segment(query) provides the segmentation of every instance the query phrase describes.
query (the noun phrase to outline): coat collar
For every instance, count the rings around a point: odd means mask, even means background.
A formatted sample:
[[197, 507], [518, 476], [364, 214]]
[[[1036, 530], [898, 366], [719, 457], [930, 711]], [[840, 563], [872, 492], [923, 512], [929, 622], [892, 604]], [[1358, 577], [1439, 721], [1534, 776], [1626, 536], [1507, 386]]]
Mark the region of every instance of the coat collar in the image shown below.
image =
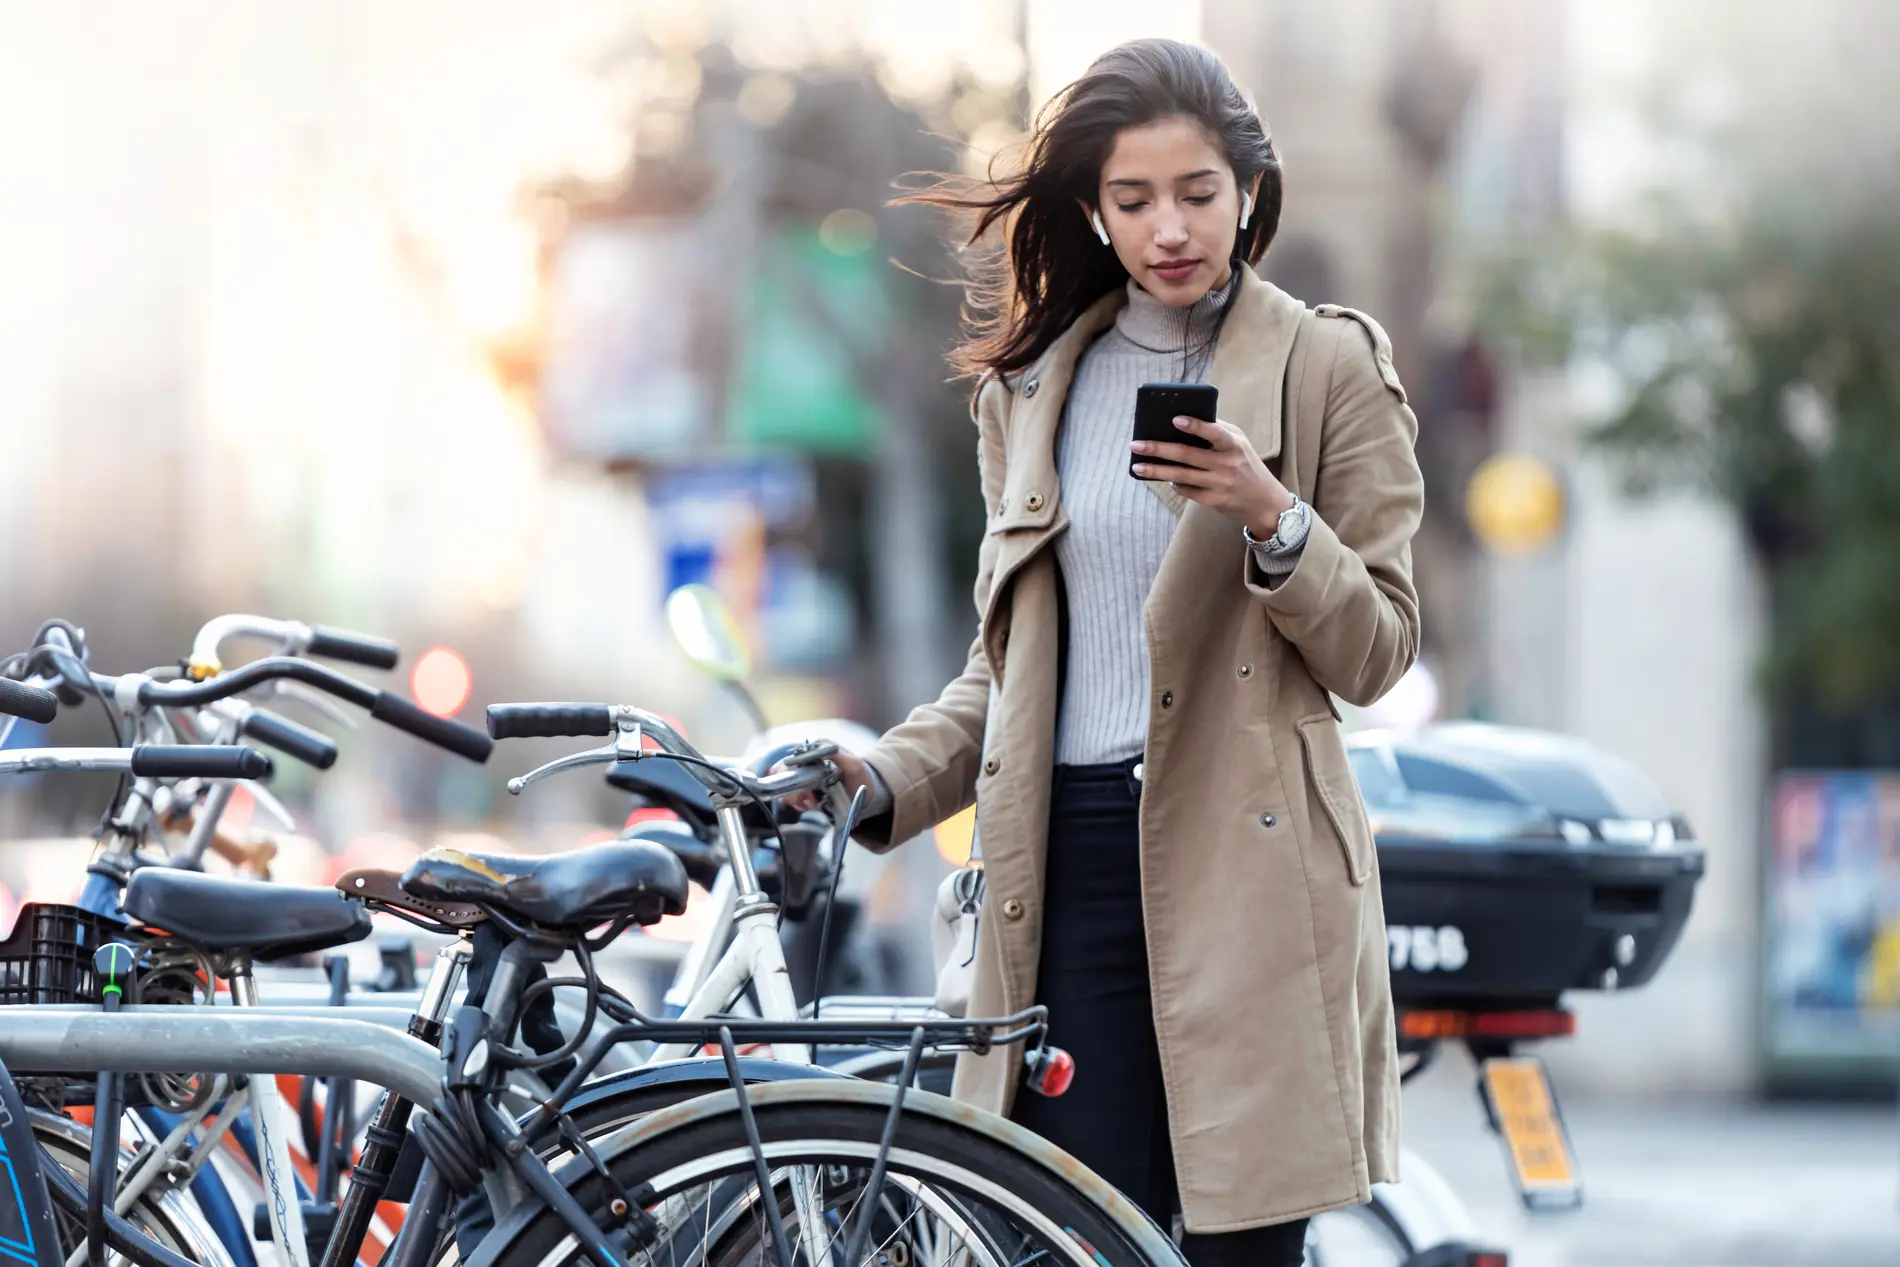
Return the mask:
[[[1006, 531], [1055, 525], [1062, 511], [1055, 465], [1055, 443], [1071, 381], [1080, 358], [1094, 339], [1111, 325], [1127, 300], [1119, 287], [1088, 308], [1013, 385], [1006, 489], [991, 530]], [[1245, 268], [1210, 369], [1209, 380], [1220, 391], [1219, 416], [1246, 431], [1260, 457], [1270, 459], [1279, 455], [1283, 420], [1283, 378], [1304, 305]], [[1174, 505], [1182, 500], [1160, 485], [1157, 490]]]

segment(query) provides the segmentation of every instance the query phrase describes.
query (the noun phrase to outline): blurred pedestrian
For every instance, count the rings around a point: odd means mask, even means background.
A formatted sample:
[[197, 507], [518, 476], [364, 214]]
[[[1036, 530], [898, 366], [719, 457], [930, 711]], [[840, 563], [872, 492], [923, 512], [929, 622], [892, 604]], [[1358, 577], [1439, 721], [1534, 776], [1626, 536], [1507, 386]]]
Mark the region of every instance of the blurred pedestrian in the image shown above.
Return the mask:
[[[1398, 1099], [1394, 1025], [1375, 852], [1331, 699], [1372, 704], [1413, 665], [1420, 633], [1409, 546], [1423, 507], [1413, 419], [1380, 327], [1349, 309], [1310, 311], [1252, 271], [1273, 239], [1282, 203], [1281, 166], [1263, 122], [1215, 54], [1189, 44], [1145, 39], [1109, 51], [1042, 113], [1018, 170], [977, 183], [945, 179], [906, 200], [975, 213], [972, 245], [1003, 236], [969, 284], [976, 322], [954, 360], [978, 381], [973, 407], [988, 520], [975, 593], [981, 628], [962, 675], [843, 771], [874, 798], [869, 840], [904, 841], [975, 802], [986, 879], [970, 1013], [994, 1016], [1045, 1003], [1054, 1041], [1077, 1057], [1067, 1097], [1018, 1096], [1019, 1055], [964, 1056], [956, 1094], [1017, 1118], [1117, 1185], [1166, 1227], [1178, 1210], [1193, 1264], [1299, 1264], [1308, 1215], [1368, 1200], [1370, 1184], [1396, 1178]], [[1210, 382], [1219, 389], [1219, 421], [1176, 420], [1184, 443], [1131, 442], [1137, 386], [1147, 381]]]

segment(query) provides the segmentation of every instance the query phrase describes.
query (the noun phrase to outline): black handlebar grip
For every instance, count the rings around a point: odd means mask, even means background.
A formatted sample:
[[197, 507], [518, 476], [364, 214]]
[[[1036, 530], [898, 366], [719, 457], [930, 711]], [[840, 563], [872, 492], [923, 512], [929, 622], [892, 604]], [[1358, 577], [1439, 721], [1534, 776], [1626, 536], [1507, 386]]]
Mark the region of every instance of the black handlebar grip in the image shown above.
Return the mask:
[[40, 724], [50, 723], [55, 717], [58, 709], [58, 698], [52, 692], [10, 679], [0, 678], [0, 712]]
[[615, 729], [611, 707], [602, 704], [560, 703], [491, 704], [486, 713], [487, 732], [492, 738], [586, 737], [611, 735]]
[[352, 663], [383, 670], [394, 669], [399, 662], [400, 654], [397, 644], [388, 639], [315, 625], [304, 652], [310, 656]]
[[388, 692], [380, 692], [370, 710], [372, 717], [477, 763], [485, 763], [492, 752], [494, 744], [489, 737], [461, 723], [427, 712], [406, 699]]
[[252, 748], [240, 746], [184, 745], [139, 745], [132, 750], [131, 771], [135, 776], [162, 778], [255, 779], [267, 778], [273, 771], [273, 763], [267, 755]]
[[241, 728], [245, 735], [317, 769], [326, 770], [333, 766], [339, 755], [338, 745], [327, 736], [267, 710], [255, 709], [245, 717]]

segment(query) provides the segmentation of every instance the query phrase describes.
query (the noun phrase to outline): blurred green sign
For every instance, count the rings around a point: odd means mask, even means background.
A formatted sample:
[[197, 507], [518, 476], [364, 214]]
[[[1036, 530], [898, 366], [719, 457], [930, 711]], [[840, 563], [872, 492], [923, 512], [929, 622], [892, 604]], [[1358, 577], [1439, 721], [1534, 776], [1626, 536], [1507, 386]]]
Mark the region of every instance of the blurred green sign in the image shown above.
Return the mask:
[[825, 246], [814, 226], [796, 226], [768, 236], [760, 244], [758, 264], [739, 299], [741, 337], [735, 360], [726, 429], [730, 443], [747, 447], [867, 455], [878, 438], [880, 420], [859, 367], [874, 367], [883, 353], [891, 310], [875, 251], [843, 253]]

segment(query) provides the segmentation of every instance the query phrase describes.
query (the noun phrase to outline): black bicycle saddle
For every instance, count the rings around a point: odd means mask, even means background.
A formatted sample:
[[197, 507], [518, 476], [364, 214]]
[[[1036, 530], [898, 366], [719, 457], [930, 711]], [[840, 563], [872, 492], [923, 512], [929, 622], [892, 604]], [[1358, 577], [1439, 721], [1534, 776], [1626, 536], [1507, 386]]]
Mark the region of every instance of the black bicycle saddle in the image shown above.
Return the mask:
[[684, 911], [689, 881], [681, 861], [665, 846], [638, 840], [617, 840], [566, 852], [547, 855], [480, 854], [445, 848], [433, 848], [419, 857], [403, 874], [401, 884], [406, 892], [425, 899], [472, 902], [548, 928], [581, 930], [625, 918], [643, 926]]

